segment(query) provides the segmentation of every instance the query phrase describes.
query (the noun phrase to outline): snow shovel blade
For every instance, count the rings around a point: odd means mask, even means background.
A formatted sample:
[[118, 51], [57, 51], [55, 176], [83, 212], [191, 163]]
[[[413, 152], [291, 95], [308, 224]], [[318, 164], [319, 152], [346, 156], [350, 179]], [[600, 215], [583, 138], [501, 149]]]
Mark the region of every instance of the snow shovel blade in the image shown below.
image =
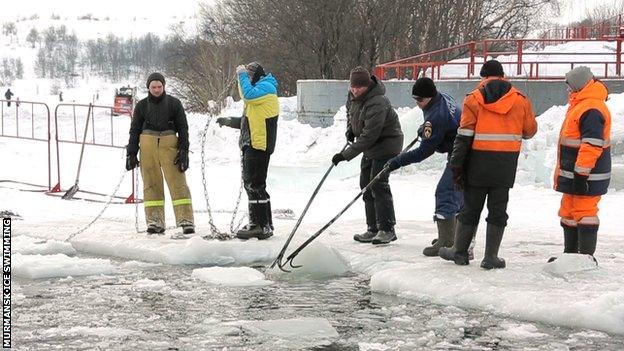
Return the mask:
[[79, 190], [78, 185], [76, 184], [69, 189], [67, 191], [62, 197], [62, 199], [69, 200], [71, 200]]

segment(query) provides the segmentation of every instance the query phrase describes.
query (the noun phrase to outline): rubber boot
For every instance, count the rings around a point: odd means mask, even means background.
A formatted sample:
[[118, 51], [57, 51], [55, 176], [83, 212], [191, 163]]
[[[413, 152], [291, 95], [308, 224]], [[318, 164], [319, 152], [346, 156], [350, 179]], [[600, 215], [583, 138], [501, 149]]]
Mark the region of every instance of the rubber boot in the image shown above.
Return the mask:
[[498, 226], [488, 222], [486, 230], [486, 242], [484, 259], [481, 263], [481, 268], [488, 269], [501, 268], [505, 268], [506, 264], [504, 259], [498, 257], [498, 253], [504, 232], [505, 227]]
[[378, 231], [376, 227], [370, 227], [369, 225], [366, 232], [361, 234], [355, 234], [353, 238], [356, 241], [364, 243], [368, 243], [372, 242], [373, 238], [377, 235]]
[[269, 227], [270, 227], [273, 232], [274, 228], [272, 217], [272, 211], [270, 199], [269, 200], [268, 204], [267, 202], [268, 208], [267, 215]]
[[565, 225], [561, 224], [564, 234], [564, 253], [578, 253], [579, 247], [579, 237], [578, 228]]
[[595, 252], [596, 248], [597, 238], [597, 234], [599, 226], [595, 225], [578, 225], [578, 253], [583, 254], [587, 254], [593, 256]]
[[241, 239], [248, 239], [253, 236], [250, 236], [250, 231], [254, 230], [258, 225], [257, 207], [256, 204], [248, 203], [248, 209], [249, 223], [242, 228], [237, 231], [236, 236]]
[[454, 217], [449, 219], [438, 220], [436, 221], [438, 232], [438, 240], [431, 246], [424, 248], [423, 253], [426, 256], [432, 257], [433, 256], [438, 256], [441, 247], [451, 247], [453, 244], [453, 239], [455, 228], [455, 221]]
[[440, 248], [439, 252], [439, 256], [444, 259], [450, 261], [454, 261], [458, 265], [469, 265], [468, 252], [470, 243], [476, 230], [476, 226], [467, 225], [462, 223], [461, 221], [457, 221], [455, 232], [455, 237], [453, 246], [449, 248], [445, 247]]

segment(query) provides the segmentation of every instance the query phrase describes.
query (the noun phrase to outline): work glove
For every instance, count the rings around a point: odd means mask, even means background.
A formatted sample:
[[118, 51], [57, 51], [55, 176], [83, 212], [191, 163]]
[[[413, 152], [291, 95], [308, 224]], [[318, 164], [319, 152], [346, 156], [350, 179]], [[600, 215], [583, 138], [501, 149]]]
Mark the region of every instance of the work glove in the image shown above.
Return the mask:
[[339, 163], [346, 160], [344, 156], [340, 153], [336, 153], [332, 158], [332, 162], [334, 166], [337, 166], [338, 164]]
[[385, 168], [389, 171], [387, 172], [392, 172], [402, 167], [402, 166], [399, 160], [398, 156], [389, 160], [385, 165]]
[[126, 147], [127, 154], [126, 159], [126, 170], [129, 171], [139, 166], [139, 162], [137, 158], [138, 150], [138, 145], [134, 146], [130, 145], [129, 143]]
[[574, 173], [573, 184], [574, 193], [577, 195], [586, 195], [589, 189], [588, 182], [588, 175], [583, 175], [578, 173]]
[[351, 129], [347, 129], [346, 133], [345, 131], [345, 136], [347, 141], [352, 143], [353, 141], [354, 143], [355, 137], [354, 133]]
[[216, 121], [219, 125], [220, 127], [225, 126], [231, 127], [231, 118], [227, 117], [218, 117]]
[[139, 166], [139, 162], [136, 154], [128, 154], [126, 157], [126, 170], [129, 171]]
[[244, 65], [239, 65], [238, 67], [237, 65], [236, 71], [237, 75], [244, 72], [245, 74], [247, 71], [246, 66]]
[[464, 171], [463, 167], [452, 167], [453, 179], [454, 185], [455, 183], [455, 188], [460, 191], [463, 191], [465, 186]]
[[189, 163], [188, 150], [178, 150], [177, 156], [175, 158], [173, 163], [178, 166], [178, 170], [183, 173], [184, 172], [189, 168]]

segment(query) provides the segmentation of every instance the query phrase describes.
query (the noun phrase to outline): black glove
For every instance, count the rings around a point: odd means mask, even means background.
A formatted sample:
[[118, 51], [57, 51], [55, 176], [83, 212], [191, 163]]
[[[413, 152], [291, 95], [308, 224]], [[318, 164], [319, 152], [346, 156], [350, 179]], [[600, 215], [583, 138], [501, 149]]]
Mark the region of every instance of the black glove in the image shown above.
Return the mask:
[[345, 161], [345, 157], [340, 153], [336, 153], [332, 158], [332, 162], [334, 166], [337, 166], [339, 162]]
[[463, 167], [452, 167], [453, 177], [453, 181], [457, 190], [462, 191], [463, 191], [464, 187], [465, 187], [464, 172]]
[[231, 127], [231, 118], [227, 117], [220, 117], [219, 119], [218, 117], [216, 121], [218, 125], [219, 124], [220, 127], [225, 126]]
[[573, 183], [574, 193], [577, 195], [586, 195], [589, 189], [588, 182], [588, 176], [579, 174], [578, 173], [574, 173]]
[[401, 165], [399, 160], [398, 157], [395, 157], [391, 159], [385, 164], [385, 168], [387, 168], [388, 172], [391, 172], [401, 168]]
[[129, 171], [139, 166], [139, 162], [136, 154], [128, 154], [126, 158], [126, 170]]
[[351, 129], [347, 129], [346, 133], [345, 131], [345, 136], [348, 142], [354, 142], [355, 138], [355, 136], [352, 130]]
[[180, 172], [185, 172], [189, 167], [189, 163], [188, 150], [178, 150], [177, 156], [175, 157], [174, 161], [174, 165], [178, 165], [178, 168]]

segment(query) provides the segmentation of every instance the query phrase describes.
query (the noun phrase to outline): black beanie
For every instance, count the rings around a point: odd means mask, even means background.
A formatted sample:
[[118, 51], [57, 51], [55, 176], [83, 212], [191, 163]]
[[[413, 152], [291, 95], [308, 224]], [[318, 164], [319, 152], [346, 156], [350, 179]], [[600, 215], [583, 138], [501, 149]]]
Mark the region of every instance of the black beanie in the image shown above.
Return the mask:
[[412, 95], [418, 97], [425, 97], [423, 98], [435, 97], [437, 94], [437, 90], [433, 80], [427, 77], [423, 77], [418, 79], [414, 84], [412, 90]]
[[351, 70], [350, 75], [350, 86], [357, 87], [367, 87], [372, 84], [372, 80], [369, 72], [365, 68], [358, 66]]
[[248, 64], [247, 63], [246, 69], [250, 72], [252, 73], [251, 83], [253, 85], [266, 75], [263, 66], [258, 63], [258, 62], [255, 61]]
[[496, 60], [490, 60], [486, 62], [485, 62], [482, 67], [480, 71], [480, 76], [483, 77], [504, 77], [504, 73], [503, 68], [500, 62]]
[[148, 77], [146, 86], [149, 90], [149, 86], [152, 81], [160, 81], [163, 85], [164, 87], [165, 83], [165, 79], [164, 77], [161, 73], [155, 72], [153, 73], [151, 73]]

